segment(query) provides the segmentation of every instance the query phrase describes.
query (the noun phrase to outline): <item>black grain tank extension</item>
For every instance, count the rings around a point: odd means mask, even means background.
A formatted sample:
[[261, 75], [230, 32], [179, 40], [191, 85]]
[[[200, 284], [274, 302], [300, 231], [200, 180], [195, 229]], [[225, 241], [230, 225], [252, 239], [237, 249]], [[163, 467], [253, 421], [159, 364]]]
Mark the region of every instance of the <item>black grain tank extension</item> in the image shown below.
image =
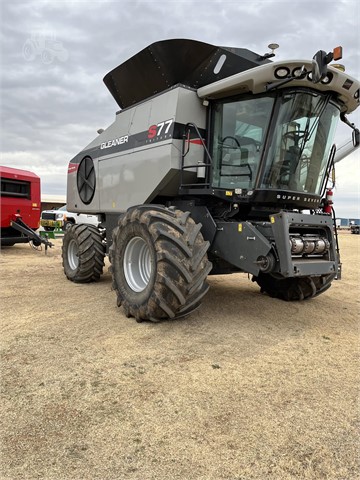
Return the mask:
[[161, 92], [177, 84], [182, 84], [196, 89], [240, 72], [268, 63], [268, 60], [249, 50], [241, 48], [220, 47], [197, 41], [185, 39], [174, 39], [155, 42], [138, 53], [108, 73], [104, 78], [104, 82], [120, 108], [126, 108], [145, 99]]

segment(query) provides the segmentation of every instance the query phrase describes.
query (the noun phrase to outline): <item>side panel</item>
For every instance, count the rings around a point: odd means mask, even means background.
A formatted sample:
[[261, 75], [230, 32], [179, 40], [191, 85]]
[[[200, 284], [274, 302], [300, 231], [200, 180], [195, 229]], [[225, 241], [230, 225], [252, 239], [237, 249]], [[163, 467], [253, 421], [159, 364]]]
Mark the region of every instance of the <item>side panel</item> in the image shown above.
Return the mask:
[[1, 228], [6, 228], [10, 226], [10, 222], [14, 214], [20, 214], [24, 222], [33, 229], [39, 228], [41, 200], [40, 199], [40, 178], [31, 172], [23, 171], [16, 169], [1, 167], [0, 176], [1, 174]]
[[[111, 148], [107, 147], [109, 141], [118, 138], [125, 138], [129, 135], [129, 130], [134, 109], [130, 109], [118, 115], [115, 120], [104, 132], [99, 135], [70, 161], [68, 169], [67, 184], [67, 207], [70, 212], [98, 213], [102, 212], [100, 205], [99, 176], [99, 158], [105, 158]], [[82, 158], [89, 156], [94, 160], [95, 176], [96, 180], [94, 197], [89, 205], [85, 205], [80, 199], [77, 186], [77, 171]], [[121, 146], [126, 147], [129, 145], [125, 141]], [[132, 149], [130, 148], [125, 153], [131, 153]]]
[[[177, 87], [117, 114], [115, 122], [92, 142], [70, 162], [68, 171], [67, 202], [69, 211], [89, 213], [111, 213], [122, 212], [131, 206], [151, 201], [156, 195], [177, 195], [180, 182], [183, 136], [187, 122], [196, 124], [204, 137], [206, 117], [206, 109], [193, 90]], [[77, 187], [77, 172], [80, 161], [87, 155], [93, 159], [96, 178], [95, 192], [90, 204], [84, 205], [80, 199]], [[196, 165], [204, 160], [204, 148], [192, 129], [188, 152], [185, 158], [185, 165]], [[195, 177], [196, 168], [192, 168], [192, 173]]]
[[239, 268], [245, 272], [248, 272], [254, 275], [258, 275], [259, 271], [259, 266], [255, 263], [260, 256], [266, 256], [271, 249], [271, 243], [249, 222], [228, 222], [216, 221], [217, 231], [214, 241], [211, 246], [211, 251], [216, 255]]
[[[171, 168], [172, 142], [155, 148], [140, 149], [140, 151], [109, 157], [99, 160], [98, 179], [98, 189], [100, 198], [101, 212], [120, 212], [125, 210], [131, 206], [142, 204], [148, 198], [149, 194], [169, 171]], [[156, 157], [154, 157], [154, 150], [156, 150]]]
[[200, 129], [206, 129], [206, 108], [202, 104], [202, 100], [199, 99], [196, 92], [180, 88], [178, 90], [178, 100], [176, 108], [176, 122], [178, 123], [185, 124], [189, 122], [195, 123]]

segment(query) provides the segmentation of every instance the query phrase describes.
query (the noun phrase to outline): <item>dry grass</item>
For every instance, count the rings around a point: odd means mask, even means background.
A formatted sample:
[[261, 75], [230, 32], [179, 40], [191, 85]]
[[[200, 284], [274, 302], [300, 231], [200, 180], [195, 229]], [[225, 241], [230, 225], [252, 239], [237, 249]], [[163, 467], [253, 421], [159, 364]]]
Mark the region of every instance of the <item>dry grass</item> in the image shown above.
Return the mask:
[[97, 284], [77, 285], [66, 280], [61, 268], [60, 239], [47, 256], [22, 244], [1, 250], [2, 390], [1, 417], [1, 479], [85, 480], [89, 479], [138, 480], [342, 479], [347, 480], [360, 478], [359, 453], [359, 254], [360, 236], [340, 234], [344, 279], [318, 298], [304, 303], [286, 303], [260, 294], [258, 288], [244, 274], [210, 278], [211, 289], [201, 309], [188, 318], [154, 325], [127, 319], [117, 307], [109, 273]]

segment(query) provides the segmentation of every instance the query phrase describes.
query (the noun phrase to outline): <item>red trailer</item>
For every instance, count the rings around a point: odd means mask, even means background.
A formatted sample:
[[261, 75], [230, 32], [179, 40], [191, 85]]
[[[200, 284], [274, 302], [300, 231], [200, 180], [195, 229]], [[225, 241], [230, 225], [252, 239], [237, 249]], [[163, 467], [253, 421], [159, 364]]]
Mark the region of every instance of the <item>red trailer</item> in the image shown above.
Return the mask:
[[1, 188], [1, 216], [0, 231], [1, 245], [5, 245], [10, 246], [16, 243], [25, 243], [32, 240], [35, 246], [41, 243], [50, 244], [47, 240], [44, 241], [34, 230], [38, 229], [40, 224], [41, 205], [40, 188], [40, 178], [35, 174], [29, 171], [8, 167], [0, 166]]

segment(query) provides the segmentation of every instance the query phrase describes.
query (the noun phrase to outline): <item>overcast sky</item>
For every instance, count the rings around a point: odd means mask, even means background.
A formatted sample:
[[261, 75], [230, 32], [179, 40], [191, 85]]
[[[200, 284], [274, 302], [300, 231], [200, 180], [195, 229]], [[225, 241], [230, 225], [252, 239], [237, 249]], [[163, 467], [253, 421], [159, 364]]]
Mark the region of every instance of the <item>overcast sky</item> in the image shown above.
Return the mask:
[[[344, 50], [343, 60], [347, 73], [360, 79], [360, 9], [358, 1], [281, 1], [265, 0], [241, 1], [213, 0], [201, 1], [189, 0], [135, 1], [31, 1], [5, 0], [0, 3], [1, 13], [1, 97], [1, 164], [33, 171], [41, 177], [43, 194], [65, 195], [67, 166], [70, 159], [87, 145], [96, 135], [97, 128], [105, 128], [113, 122], [117, 105], [101, 80], [106, 73], [136, 53], [155, 41], [172, 38], [189, 38], [213, 44], [247, 48], [261, 54], [268, 52], [267, 45], [272, 42], [280, 44], [275, 60], [298, 59], [310, 59], [318, 49], [329, 51], [341, 44]], [[337, 165], [337, 185], [334, 197], [337, 217], [360, 217], [359, 204], [359, 176], [360, 154], [358, 150]], [[351, 130], [341, 125], [337, 132], [336, 143], [340, 145], [350, 138]], [[56, 39], [58, 45], [54, 55], [50, 56], [43, 47]], [[349, 119], [360, 127], [360, 108]], [[35, 40], [38, 46], [37, 51], [30, 46]]]

